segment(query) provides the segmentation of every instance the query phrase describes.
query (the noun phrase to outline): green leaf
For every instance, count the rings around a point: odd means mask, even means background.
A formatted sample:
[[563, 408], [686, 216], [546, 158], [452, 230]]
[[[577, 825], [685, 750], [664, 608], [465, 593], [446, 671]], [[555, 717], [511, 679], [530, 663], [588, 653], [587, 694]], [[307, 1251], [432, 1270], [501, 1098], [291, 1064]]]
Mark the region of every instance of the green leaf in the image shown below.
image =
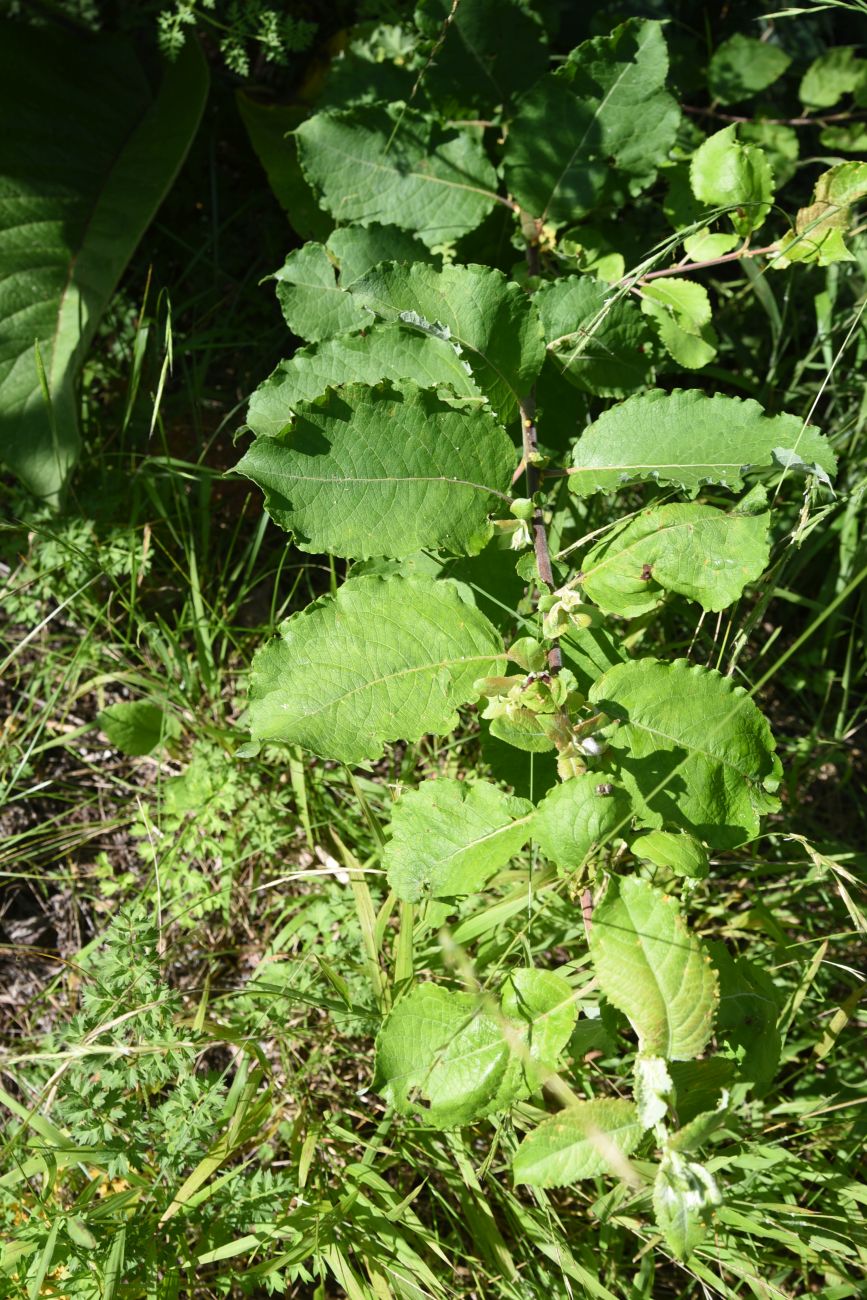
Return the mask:
[[298, 404], [290, 430], [255, 440], [235, 469], [264, 489], [268, 513], [281, 527], [293, 533], [296, 545], [304, 551], [362, 558], [375, 556], [406, 557], [422, 549], [444, 547], [456, 553], [474, 554], [490, 536], [488, 513], [508, 488], [516, 459], [514, 446], [487, 406], [462, 404], [408, 382], [398, 387], [385, 383], [372, 387], [356, 384], [330, 390], [312, 402]]
[[338, 284], [338, 268], [322, 244], [308, 243], [287, 256], [285, 263], [274, 275], [278, 300], [288, 327], [299, 337], [314, 341], [363, 328], [370, 323], [370, 316]]
[[329, 253], [338, 263], [340, 269], [339, 284], [344, 288], [371, 269], [383, 262], [390, 261], [403, 264], [426, 263], [439, 268], [442, 260], [414, 235], [393, 225], [372, 224], [368, 226], [354, 225], [334, 230], [328, 238], [326, 247]]
[[857, 56], [855, 47], [839, 46], [814, 59], [804, 75], [799, 85], [799, 98], [804, 105], [812, 109], [823, 109], [835, 106], [845, 95], [853, 93], [863, 80], [867, 69], [867, 63]]
[[305, 240], [325, 240], [333, 225], [331, 218], [319, 208], [315, 195], [302, 173], [297, 154], [297, 143], [292, 133], [307, 116], [307, 109], [299, 105], [278, 105], [258, 103], [240, 90], [236, 95], [238, 109], [254, 150], [266, 174], [271, 189], [286, 214], [293, 229]]
[[301, 348], [287, 361], [282, 361], [252, 395], [247, 410], [247, 427], [259, 437], [273, 438], [290, 424], [295, 411], [306, 402], [311, 402], [331, 387], [358, 382], [373, 386], [385, 379], [402, 386], [404, 381], [433, 389], [445, 384], [458, 398], [482, 398], [466, 364], [450, 344], [430, 334], [419, 334], [403, 325], [375, 325], [361, 334], [341, 334]]
[[678, 486], [694, 496], [703, 483], [718, 483], [735, 492], [743, 487], [743, 473], [747, 470], [781, 463], [780, 451], [794, 450], [807, 467], [814, 465], [827, 475], [833, 474], [837, 462], [832, 449], [819, 431], [791, 414], [767, 416], [756, 401], [719, 394], [709, 396], [697, 390], [666, 392], [659, 390], [633, 397], [609, 410], [588, 427], [576, 445], [569, 481], [570, 489], [581, 495], [614, 490], [627, 483], [649, 479]]
[[620, 1174], [626, 1159], [641, 1139], [642, 1131], [634, 1105], [629, 1101], [601, 1099], [578, 1103], [544, 1120], [523, 1139], [513, 1159], [513, 1174], [516, 1182], [544, 1188], [562, 1186], [605, 1173]]
[[179, 169], [199, 123], [207, 92], [208, 70], [196, 42], [188, 42], [174, 63], [167, 64], [159, 90], [154, 93], [130, 43], [114, 38], [81, 37], [56, 25], [40, 28], [6, 22], [0, 47], [0, 101], [4, 126], [0, 154], [0, 173], [4, 178], [0, 204], [0, 446], [3, 460], [35, 494], [57, 505], [79, 451], [77, 378], [100, 320], [127, 263]]
[[464, 601], [455, 585], [447, 580], [396, 577], [352, 577], [332, 596], [325, 597], [284, 622], [278, 636], [258, 651], [252, 667], [250, 715], [253, 738], [300, 745], [321, 756], [352, 764], [379, 758], [386, 742], [400, 739], [413, 742], [428, 732], [447, 733], [458, 724], [457, 707], [475, 698], [474, 682], [480, 677], [502, 673], [506, 665], [501, 637], [485, 616]]
[[735, 249], [740, 242], [737, 235], [733, 233], [713, 233], [706, 227], [683, 240], [684, 251], [692, 261], [698, 262], [719, 257]]
[[713, 962], [719, 976], [721, 1000], [718, 1032], [738, 1066], [739, 1078], [758, 1084], [768, 1084], [773, 1080], [778, 1069], [782, 1044], [778, 1024], [780, 997], [774, 982], [766, 972], [745, 957], [733, 957], [722, 942], [713, 942], [709, 946]]
[[510, 796], [486, 781], [466, 782], [443, 778], [424, 782], [418, 789], [403, 794], [394, 806], [384, 860], [391, 889], [402, 899], [413, 903], [425, 897], [452, 898], [475, 893], [523, 847], [529, 837], [535, 809], [528, 801]]
[[737, 33], [721, 44], [715, 51], [710, 62], [708, 74], [710, 92], [714, 99], [724, 105], [735, 104], [764, 90], [779, 78], [792, 62], [790, 56], [778, 46]]
[[696, 197], [708, 205], [727, 209], [735, 231], [743, 238], [760, 228], [770, 210], [774, 194], [773, 176], [765, 155], [758, 146], [741, 144], [736, 137], [736, 125], [732, 124], [709, 137], [694, 154], [690, 168], [690, 181]]
[[[589, 40], [576, 48], [559, 71], [545, 76], [520, 100], [509, 131], [504, 157], [506, 180], [510, 191], [526, 212], [543, 221], [556, 222], [577, 219], [595, 206], [602, 195], [612, 163], [640, 188], [650, 183], [674, 141], [680, 116], [678, 105], [664, 89], [668, 60], [660, 23], [630, 19], [608, 36]], [[637, 119], [643, 124], [641, 132], [634, 131]], [[552, 137], [552, 122], [558, 126]]]
[[401, 1113], [420, 1115], [437, 1128], [451, 1128], [506, 1108], [535, 1089], [539, 1075], [554, 1069], [572, 1031], [576, 1014], [573, 993], [567, 981], [552, 971], [521, 970], [512, 973], [505, 987], [500, 1015], [485, 1008], [474, 994], [449, 990], [431, 983], [418, 984], [392, 1009], [376, 1040], [376, 1083], [388, 1101]]
[[529, 87], [548, 69], [548, 58], [544, 29], [537, 16], [520, 0], [463, 0], [455, 9], [451, 0], [422, 0], [415, 12], [416, 25], [431, 44], [436, 56], [425, 71], [424, 88], [438, 102], [446, 102], [454, 110], [473, 109], [477, 115], [490, 113]]
[[823, 129], [820, 135], [820, 142], [824, 149], [835, 152], [867, 153], [867, 123], [860, 121], [850, 124], [827, 127]]
[[149, 699], [115, 703], [99, 713], [97, 719], [98, 725], [105, 733], [113, 747], [130, 756], [142, 756], [150, 753], [161, 744], [180, 735], [181, 728], [177, 718]]
[[628, 823], [631, 809], [629, 799], [621, 789], [602, 780], [598, 774], [586, 773], [554, 787], [539, 804], [532, 832], [544, 855], [562, 869], [580, 869], [594, 849], [608, 844], [614, 835], [622, 834]]
[[701, 941], [690, 931], [675, 901], [636, 876], [612, 881], [602, 902], [595, 908], [590, 933], [590, 951], [596, 976], [607, 1000], [627, 1016], [639, 1039], [639, 1050], [647, 1055], [682, 1061], [700, 1055], [711, 1036], [718, 999], [716, 974]]
[[363, 275], [349, 287], [353, 300], [384, 320], [399, 321], [454, 345], [471, 368], [474, 380], [489, 399], [505, 425], [516, 412], [518, 400], [528, 393], [542, 365], [545, 353], [541, 324], [531, 298], [497, 269], [473, 265], [447, 267], [440, 272], [424, 265], [402, 266], [384, 264]]
[[[644, 188], [654, 179], [658, 165], [667, 160], [675, 140], [680, 119], [680, 110], [676, 101], [665, 89], [669, 66], [668, 53], [661, 22], [632, 18], [618, 26], [611, 34], [583, 42], [570, 53], [558, 73], [580, 97], [593, 103], [599, 127], [602, 156], [607, 164], [628, 175], [632, 193]], [[634, 129], [637, 121], [641, 122], [641, 131]]]
[[666, 1243], [676, 1258], [682, 1261], [687, 1260], [704, 1238], [713, 1211], [722, 1201], [714, 1178], [703, 1165], [687, 1159], [677, 1151], [669, 1149], [664, 1153], [654, 1184], [653, 1201], [656, 1223]]
[[247, 412], [247, 425], [256, 436], [274, 437], [290, 425], [294, 413], [301, 404], [312, 401], [328, 388], [356, 382], [374, 385], [386, 380], [395, 383], [408, 380], [421, 387], [436, 388], [444, 384], [459, 397], [480, 398], [481, 394], [464, 362], [450, 343], [430, 335], [424, 335], [399, 324], [383, 324], [370, 327], [362, 334], [341, 335], [296, 351], [291, 359], [281, 362], [274, 371], [253, 393]]
[[648, 382], [652, 366], [652, 336], [636, 304], [626, 297], [606, 304], [606, 298], [611, 292], [609, 286], [588, 276], [572, 276], [543, 284], [535, 295], [535, 303], [541, 318], [549, 354], [560, 371], [581, 390], [598, 395], [621, 397]]
[[666, 277], [642, 286], [642, 311], [654, 320], [661, 340], [669, 353], [680, 365], [688, 369], [697, 369], [709, 363], [716, 355], [716, 335], [711, 325], [711, 306], [709, 297], [704, 287], [692, 281], [676, 277]]
[[633, 854], [639, 858], [669, 869], [679, 876], [695, 879], [706, 878], [709, 868], [709, 861], [707, 852], [699, 840], [685, 832], [673, 832], [654, 830], [643, 835], [634, 841], [630, 847]]
[[343, 224], [391, 224], [416, 233], [429, 247], [452, 241], [476, 228], [496, 203], [496, 174], [477, 135], [470, 131], [439, 127], [433, 120], [400, 104], [363, 106], [347, 112], [319, 113], [301, 125], [296, 133], [301, 164], [307, 178], [319, 192], [324, 206]]
[[694, 503], [666, 505], [646, 510], [614, 528], [583, 558], [581, 583], [585, 594], [604, 611], [634, 618], [654, 609], [664, 591], [675, 592], [699, 603], [705, 611], [721, 611], [739, 598], [745, 586], [761, 577], [769, 559], [769, 514], [741, 515]]
[[739, 124], [739, 137], [743, 143], [757, 145], [763, 150], [769, 162], [777, 189], [788, 183], [797, 172], [797, 163], [800, 152], [800, 141], [796, 129], [784, 123], [759, 119], [749, 122]]
[[780, 806], [772, 793], [779, 785], [781, 769], [770, 727], [746, 691], [718, 673], [682, 659], [667, 663], [648, 658], [615, 666], [591, 688], [590, 701], [617, 722], [610, 728], [610, 743], [617, 760], [619, 778], [631, 796], [641, 823], [652, 827], [681, 826], [715, 848], [732, 848], [758, 835], [761, 816]]

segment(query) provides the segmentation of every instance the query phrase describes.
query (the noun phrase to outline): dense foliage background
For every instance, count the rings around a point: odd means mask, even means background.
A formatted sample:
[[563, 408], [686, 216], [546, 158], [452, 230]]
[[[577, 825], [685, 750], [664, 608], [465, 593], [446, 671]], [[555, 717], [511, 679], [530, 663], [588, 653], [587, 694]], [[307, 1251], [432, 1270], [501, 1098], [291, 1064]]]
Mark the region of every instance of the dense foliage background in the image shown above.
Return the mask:
[[[501, 41], [511, 96], [625, 20], [661, 20], [670, 58], [667, 86], [681, 108], [676, 139], [647, 183], [606, 182], [583, 219], [526, 232], [506, 204], [433, 255], [497, 268], [528, 288], [575, 275], [618, 287], [634, 268], [668, 268], [705, 212], [687, 183], [688, 162], [708, 136], [736, 126], [739, 140], [766, 152], [776, 193], [754, 248], [779, 239], [811, 205], [818, 176], [867, 155], [867, 10], [860, 4], [809, 5], [767, 17], [755, 3], [576, 4], [556, 0], [414, 4], [4, 3], [0, 38], [0, 1295], [297, 1297], [799, 1296], [844, 1300], [864, 1293], [864, 354], [866, 239], [856, 193], [847, 213], [844, 255], [780, 268], [709, 245], [688, 272], [700, 298], [636, 315], [647, 370], [628, 390], [656, 387], [755, 398], [769, 414], [791, 413], [821, 429], [838, 456], [833, 488], [816, 476], [771, 483], [775, 514], [771, 561], [732, 612], [672, 600], [654, 614], [615, 619], [620, 641], [632, 653], [727, 667], [759, 700], [778, 738], [781, 804], [757, 839], [713, 853], [707, 877], [676, 882], [695, 933], [726, 946], [748, 969], [755, 1018], [729, 1025], [728, 1056], [753, 1071], [707, 1133], [702, 1159], [724, 1192], [697, 1250], [683, 1259], [659, 1236], [647, 1150], [632, 1158], [635, 1173], [549, 1189], [514, 1184], [510, 1163], [519, 1135], [560, 1104], [555, 1082], [509, 1112], [445, 1132], [395, 1112], [376, 1088], [372, 1060], [384, 989], [400, 991], [414, 971], [472, 986], [516, 960], [568, 969], [583, 1009], [561, 1071], [575, 1089], [615, 1099], [625, 1095], [636, 1052], [626, 1020], [593, 994], [584, 920], [595, 876], [540, 876], [536, 854], [518, 853], [486, 890], [442, 911], [443, 932], [396, 907], [383, 877], [383, 849], [395, 797], [428, 777], [480, 776], [535, 796], [554, 779], [550, 756], [498, 744], [476, 712], [448, 738], [393, 744], [374, 765], [317, 760], [297, 746], [249, 747], [248, 678], [254, 653], [285, 617], [334, 590], [349, 565], [287, 542], [249, 480], [230, 473], [249, 444], [234, 445], [249, 399], [316, 332], [292, 295], [269, 281], [303, 244], [325, 243], [334, 228], [285, 134], [326, 109], [405, 99], [449, 122], [470, 122], [493, 161], [510, 111], [450, 44], [460, 3]], [[578, 431], [626, 394], [615, 380], [548, 374], [538, 388], [540, 442], [561, 459]], [[546, 516], [552, 544], [563, 553], [611, 523], [613, 506], [558, 495]], [[677, 1092], [680, 1123], [715, 1109], [732, 1080], [719, 1056], [698, 1064]], [[532, 579], [488, 586], [496, 602], [530, 615]], [[618, 498], [620, 516], [641, 504], [634, 489]]]

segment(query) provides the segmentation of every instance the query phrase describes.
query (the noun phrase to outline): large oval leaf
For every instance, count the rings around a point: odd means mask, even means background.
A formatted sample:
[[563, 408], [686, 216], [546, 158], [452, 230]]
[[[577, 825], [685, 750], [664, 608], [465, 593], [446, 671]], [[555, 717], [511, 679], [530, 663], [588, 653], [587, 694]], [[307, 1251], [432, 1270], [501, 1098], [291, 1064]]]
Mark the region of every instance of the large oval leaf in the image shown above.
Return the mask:
[[400, 104], [363, 106], [347, 112], [319, 113], [302, 124], [296, 132], [300, 162], [306, 177], [322, 195], [322, 203], [344, 225], [352, 222], [392, 224], [415, 232], [429, 247], [453, 240], [476, 228], [496, 203], [497, 177], [479, 139], [468, 130], [444, 130], [434, 120]]
[[742, 487], [744, 469], [778, 464], [817, 469], [826, 477], [834, 472], [836, 461], [830, 446], [818, 430], [792, 415], [766, 416], [758, 402], [717, 394], [711, 397], [697, 390], [666, 392], [660, 390], [636, 396], [607, 411], [586, 429], [576, 445], [569, 480], [571, 490], [581, 495], [614, 490], [631, 481], [652, 480], [675, 485], [694, 495], [703, 483], [719, 483], [734, 491]]
[[761, 815], [779, 807], [773, 792], [779, 785], [781, 770], [770, 727], [748, 693], [720, 674], [682, 660], [666, 663], [649, 658], [615, 666], [595, 683], [590, 692], [590, 701], [618, 722], [610, 731], [610, 741], [618, 762], [621, 781], [632, 797], [641, 824], [658, 827], [668, 824], [682, 827], [716, 848], [732, 848], [758, 835]]
[[718, 997], [718, 981], [708, 953], [688, 928], [676, 903], [639, 877], [613, 881], [602, 903], [595, 909], [590, 934], [590, 950], [597, 979], [608, 1001], [626, 1015], [638, 1035], [641, 1053], [678, 1060], [691, 1059], [700, 1054], [711, 1036]]
[[409, 556], [425, 548], [445, 548], [457, 554], [474, 554], [489, 538], [488, 514], [498, 496], [505, 501], [516, 457], [513, 444], [486, 405], [459, 403], [408, 382], [399, 387], [386, 383], [373, 387], [357, 384], [330, 390], [314, 402], [298, 404], [291, 428], [271, 437], [256, 439], [235, 469], [263, 487], [270, 517], [294, 535], [297, 546], [306, 551], [357, 558]]
[[[0, 456], [36, 495], [56, 504], [79, 453], [77, 378], [91, 340], [123, 270], [181, 164], [197, 128], [207, 94], [208, 70], [196, 43], [190, 40], [174, 63], [167, 64], [162, 84], [155, 95], [130, 43], [112, 38], [83, 37], [50, 25], [34, 28], [6, 21], [0, 43], [0, 109], [3, 121], [0, 161], [3, 189], [0, 205]], [[37, 357], [37, 345], [44, 372], [45, 394]]]
[[250, 714], [253, 739], [283, 741], [304, 747], [323, 757], [355, 764], [380, 757], [387, 740], [416, 740], [429, 731], [444, 734], [458, 725], [457, 706], [477, 697], [473, 684], [477, 678], [505, 671], [502, 637], [484, 615], [463, 600], [456, 585], [449, 581], [396, 576], [351, 578], [332, 596], [323, 598], [282, 624], [279, 636], [260, 649], [253, 661]]

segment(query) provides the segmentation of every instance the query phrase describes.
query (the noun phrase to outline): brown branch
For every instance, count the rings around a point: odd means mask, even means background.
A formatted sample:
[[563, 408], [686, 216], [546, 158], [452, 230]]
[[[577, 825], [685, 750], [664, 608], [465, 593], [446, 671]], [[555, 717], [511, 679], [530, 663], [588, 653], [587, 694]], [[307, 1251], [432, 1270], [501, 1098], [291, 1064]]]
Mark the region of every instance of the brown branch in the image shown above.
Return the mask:
[[806, 116], [783, 119], [754, 118], [723, 113], [710, 107], [702, 108], [681, 104], [682, 111], [695, 116], [705, 116], [731, 123], [743, 124], [756, 122], [769, 125], [810, 126], [824, 126], [833, 122], [864, 119], [865, 115], [845, 111], [817, 117]]
[[621, 285], [637, 286], [655, 279], [688, 273], [759, 256], [771, 256], [779, 252], [777, 244], [755, 249], [744, 247], [731, 253], [703, 261], [680, 263], [671, 267], [650, 272], [633, 280], [628, 276], [617, 282]]

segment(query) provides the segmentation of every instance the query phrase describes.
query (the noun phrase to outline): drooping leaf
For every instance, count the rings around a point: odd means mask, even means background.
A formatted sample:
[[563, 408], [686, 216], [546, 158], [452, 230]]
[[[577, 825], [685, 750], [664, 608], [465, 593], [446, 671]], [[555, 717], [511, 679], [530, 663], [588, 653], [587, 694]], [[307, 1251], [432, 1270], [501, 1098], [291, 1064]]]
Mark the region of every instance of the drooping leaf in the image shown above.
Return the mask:
[[415, 902], [429, 895], [434, 898], [452, 898], [476, 892], [520, 850], [530, 836], [535, 807], [526, 800], [514, 798], [486, 781], [466, 782], [443, 778], [424, 782], [417, 790], [407, 792], [398, 799], [392, 814], [390, 839], [383, 855], [390, 886], [400, 899]]
[[328, 390], [322, 397], [297, 406], [291, 429], [254, 441], [235, 469], [264, 489], [268, 514], [294, 536], [296, 544], [304, 551], [360, 558], [383, 556], [401, 558], [428, 547], [473, 555], [490, 536], [489, 513], [508, 488], [516, 457], [514, 446], [486, 405], [461, 403], [406, 382], [399, 387], [386, 383], [370, 387], [358, 384]]
[[452, 991], [431, 983], [418, 984], [391, 1012], [377, 1038], [376, 1071], [377, 1084], [390, 1103], [403, 1114], [417, 1114], [438, 1128], [451, 1128], [504, 1109], [537, 1086], [537, 1071], [553, 1070], [574, 1026], [575, 1008], [571, 988], [564, 978], [551, 971], [520, 970], [511, 974], [505, 988], [499, 1015], [484, 1007], [473, 993]]
[[516, 413], [518, 399], [527, 395], [541, 367], [545, 353], [541, 323], [528, 295], [496, 269], [474, 265], [446, 267], [440, 272], [424, 265], [400, 266], [385, 263], [359, 278], [349, 287], [353, 300], [384, 320], [399, 321], [461, 348], [460, 357], [470, 365], [474, 380], [490, 400], [504, 424]]
[[736, 124], [732, 124], [709, 137], [694, 154], [690, 168], [690, 181], [696, 197], [709, 206], [725, 208], [736, 232], [743, 237], [760, 228], [770, 210], [774, 194], [773, 176], [767, 159], [759, 146], [739, 143]]
[[655, 322], [662, 342], [672, 357], [685, 369], [696, 369], [710, 363], [716, 355], [717, 337], [711, 325], [711, 304], [706, 288], [694, 282], [678, 277], [666, 277], [642, 286], [642, 311]]
[[236, 96], [239, 112], [255, 152], [267, 176], [270, 187], [285, 213], [293, 229], [305, 240], [325, 240], [332, 229], [332, 219], [318, 205], [315, 194], [301, 171], [297, 155], [297, 144], [293, 133], [307, 115], [307, 109], [300, 105], [279, 105], [259, 103], [240, 90]]
[[702, 1165], [688, 1159], [676, 1150], [670, 1149], [663, 1154], [654, 1185], [653, 1201], [656, 1223], [667, 1245], [677, 1259], [684, 1261], [689, 1257], [705, 1237], [713, 1210], [721, 1203], [721, 1195], [712, 1174]]
[[177, 718], [151, 699], [116, 702], [100, 712], [97, 719], [99, 727], [104, 731], [113, 747], [130, 756], [142, 756], [150, 753], [167, 740], [179, 737], [181, 729]]
[[625, 298], [607, 305], [605, 300], [612, 293], [609, 286], [588, 276], [572, 276], [543, 284], [535, 295], [535, 303], [541, 318], [549, 353], [559, 370], [580, 389], [597, 395], [621, 397], [648, 382], [652, 365], [652, 335], [635, 302]]
[[601, 779], [598, 774], [586, 773], [553, 787], [539, 805], [532, 829], [533, 837], [546, 857], [563, 869], [579, 869], [593, 849], [608, 844], [613, 836], [625, 833], [630, 815], [630, 802], [623, 790]]
[[737, 32], [717, 48], [711, 59], [708, 72], [709, 86], [712, 97], [723, 105], [735, 104], [760, 92], [775, 82], [786, 70], [791, 62], [790, 56], [779, 46]]
[[704, 946], [690, 931], [676, 903], [641, 878], [629, 877], [611, 883], [603, 901], [595, 908], [590, 933], [590, 950], [596, 977], [608, 1001], [627, 1016], [639, 1038], [640, 1052], [673, 1060], [690, 1059], [700, 1054], [711, 1036], [718, 999], [716, 975]]
[[743, 486], [743, 471], [781, 463], [779, 449], [792, 449], [808, 467], [815, 465], [828, 476], [834, 473], [836, 459], [828, 443], [816, 428], [789, 414], [766, 416], [758, 402], [716, 394], [711, 397], [697, 390], [665, 392], [659, 390], [633, 397], [606, 412], [585, 430], [575, 449], [569, 487], [581, 495], [614, 490], [626, 483], [647, 480], [673, 484], [694, 495], [703, 483], [719, 483], [736, 492]]
[[57, 505], [79, 451], [77, 379], [92, 339], [123, 270], [180, 167], [197, 128], [207, 94], [208, 70], [196, 42], [188, 42], [174, 63], [167, 63], [160, 88], [154, 93], [130, 43], [116, 38], [80, 37], [55, 25], [37, 28], [6, 21], [0, 46], [0, 104], [3, 122], [0, 163], [0, 457], [38, 497]]
[[513, 1174], [516, 1182], [544, 1188], [562, 1186], [603, 1173], [620, 1174], [628, 1156], [641, 1140], [642, 1132], [634, 1104], [624, 1100], [599, 1099], [575, 1104], [544, 1120], [522, 1140], [513, 1160]]
[[716, 848], [732, 848], [758, 835], [761, 816], [779, 807], [773, 793], [779, 785], [781, 769], [770, 727], [748, 693], [715, 671], [679, 659], [670, 663], [647, 658], [616, 666], [599, 679], [590, 692], [590, 701], [617, 722], [610, 729], [610, 742], [618, 767], [619, 779], [632, 798], [640, 823], [651, 827], [680, 826]]
[[708, 875], [709, 861], [707, 852], [699, 840], [687, 833], [651, 830], [632, 842], [631, 850], [634, 855], [657, 866], [669, 868], [677, 875], [700, 880]]
[[282, 741], [302, 746], [321, 756], [355, 764], [380, 757], [386, 742], [401, 739], [413, 742], [429, 731], [446, 734], [458, 724], [457, 707], [475, 698], [474, 682], [480, 677], [504, 672], [503, 640], [483, 614], [465, 602], [450, 581], [394, 576], [388, 578], [360, 577], [347, 580], [334, 596], [325, 597], [283, 623], [279, 636], [257, 651], [252, 668], [250, 715], [253, 739]]
[[367, 328], [363, 333], [340, 335], [296, 351], [290, 359], [280, 363], [274, 371], [253, 393], [247, 412], [247, 425], [256, 436], [274, 437], [287, 427], [299, 406], [316, 398], [328, 388], [355, 382], [374, 385], [386, 380], [398, 384], [409, 381], [421, 387], [447, 386], [459, 397], [482, 397], [466, 365], [450, 343], [434, 336], [421, 334], [400, 324], [380, 324]]
[[[630, 19], [608, 36], [587, 41], [575, 49], [558, 72], [544, 76], [521, 99], [509, 131], [504, 158], [506, 179], [510, 192], [527, 212], [539, 220], [554, 222], [577, 219], [597, 205], [609, 177], [612, 162], [638, 189], [649, 183], [673, 143], [680, 115], [676, 101], [664, 90], [668, 61], [660, 23]], [[556, 134], [550, 131], [552, 121], [559, 125]], [[640, 133], [634, 129], [638, 119], [643, 125]]]
[[435, 101], [448, 104], [453, 110], [472, 109], [478, 115], [490, 113], [532, 85], [548, 68], [548, 54], [544, 28], [535, 13], [519, 0], [464, 0], [453, 10], [452, 0], [421, 0], [415, 15], [416, 24], [436, 52], [424, 78], [425, 90]]
[[718, 1032], [737, 1064], [739, 1077], [744, 1080], [760, 1084], [770, 1083], [776, 1075], [782, 1044], [777, 1022], [780, 1010], [780, 996], [770, 976], [746, 957], [733, 957], [722, 942], [713, 942], [709, 946], [713, 962], [719, 976], [721, 999]]
[[584, 593], [604, 611], [634, 618], [655, 608], [664, 590], [681, 594], [710, 611], [722, 610], [738, 599], [747, 584], [758, 579], [768, 564], [770, 514], [746, 515], [726, 512], [710, 506], [691, 503], [666, 505], [646, 510], [611, 531], [583, 557], [581, 582]]
[[850, 223], [852, 205], [867, 196], [867, 163], [849, 161], [838, 165], [821, 174], [816, 183], [811, 204], [797, 212], [795, 227], [780, 242], [780, 249], [784, 256], [775, 259], [775, 265], [786, 266], [792, 262], [814, 262], [823, 267], [837, 261], [855, 260], [842, 238]]
[[825, 109], [833, 107], [846, 95], [852, 93], [863, 84], [867, 75], [867, 61], [858, 57], [855, 47], [837, 46], [816, 58], [809, 66], [800, 83], [799, 98], [804, 105], [811, 109]]
[[369, 105], [345, 112], [321, 113], [307, 120], [296, 130], [300, 161], [306, 176], [321, 195], [323, 204], [341, 224], [392, 224], [417, 234], [429, 247], [453, 240], [476, 228], [496, 203], [496, 175], [479, 139], [469, 129], [441, 128], [433, 119], [399, 104], [389, 106]]

